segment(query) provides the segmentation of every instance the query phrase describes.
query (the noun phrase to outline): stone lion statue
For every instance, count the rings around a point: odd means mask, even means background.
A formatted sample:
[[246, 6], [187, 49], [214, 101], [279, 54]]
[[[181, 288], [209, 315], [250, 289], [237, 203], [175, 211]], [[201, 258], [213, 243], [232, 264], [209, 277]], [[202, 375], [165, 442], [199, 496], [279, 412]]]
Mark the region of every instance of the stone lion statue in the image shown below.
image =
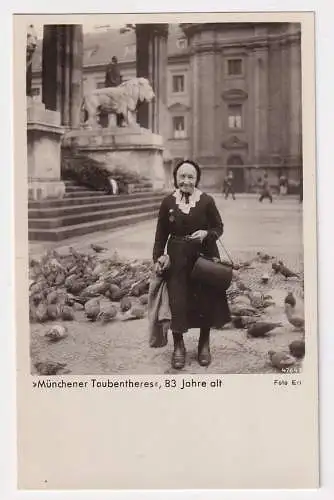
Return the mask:
[[116, 114], [122, 114], [124, 118], [124, 126], [138, 126], [136, 119], [136, 110], [138, 102], [146, 101], [151, 102], [155, 96], [152, 88], [148, 80], [144, 78], [134, 78], [124, 82], [116, 87], [108, 87], [94, 90], [84, 95], [82, 105], [82, 109], [85, 114], [84, 126], [91, 128], [98, 128], [98, 117], [101, 111], [109, 115], [108, 128], [116, 126]]

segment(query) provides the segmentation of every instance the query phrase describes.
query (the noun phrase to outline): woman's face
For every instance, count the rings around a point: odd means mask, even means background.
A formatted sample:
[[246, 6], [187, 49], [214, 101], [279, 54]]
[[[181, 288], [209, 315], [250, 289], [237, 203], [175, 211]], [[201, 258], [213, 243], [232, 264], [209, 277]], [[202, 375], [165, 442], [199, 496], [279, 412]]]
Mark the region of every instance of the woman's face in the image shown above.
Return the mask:
[[194, 190], [196, 184], [197, 178], [197, 172], [194, 166], [188, 163], [184, 163], [177, 171], [176, 176], [177, 184], [180, 190], [187, 193], [192, 194]]

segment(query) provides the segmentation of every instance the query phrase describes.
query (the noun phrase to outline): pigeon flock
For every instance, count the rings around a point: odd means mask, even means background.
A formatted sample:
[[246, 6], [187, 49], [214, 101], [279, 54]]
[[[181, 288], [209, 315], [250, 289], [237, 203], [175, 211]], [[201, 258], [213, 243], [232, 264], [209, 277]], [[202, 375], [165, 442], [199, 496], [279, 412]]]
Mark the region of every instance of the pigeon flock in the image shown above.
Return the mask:
[[[245, 329], [245, 339], [257, 339], [261, 338], [269, 340], [287, 328], [294, 332], [298, 332], [299, 339], [293, 341], [286, 345], [285, 349], [281, 351], [268, 350], [268, 361], [275, 370], [281, 371], [287, 367], [298, 366], [305, 355], [305, 328], [303, 294], [303, 276], [288, 268], [282, 261], [262, 252], [257, 252], [256, 256], [250, 261], [239, 264], [235, 268], [232, 284], [227, 293], [229, 298], [232, 317], [232, 325], [237, 329]], [[287, 291], [279, 304], [273, 297], [275, 287]], [[292, 290], [288, 291], [289, 286], [299, 292], [297, 298]], [[252, 271], [255, 267], [257, 269], [255, 281]], [[275, 320], [271, 317], [274, 311]], [[279, 315], [281, 321], [276, 321]]]
[[[29, 311], [31, 324], [40, 323], [44, 324], [42, 336], [47, 344], [58, 343], [71, 336], [71, 321], [85, 321], [93, 328], [96, 323], [106, 325], [111, 322], [141, 319], [147, 316], [148, 292], [152, 266], [151, 260], [126, 262], [120, 260], [117, 255], [105, 256], [106, 249], [93, 243], [88, 253], [79, 252], [70, 246], [67, 252], [60, 254], [53, 250], [48, 251], [41, 259], [31, 259], [29, 266]], [[231, 323], [227, 328], [245, 331], [245, 341], [260, 339], [268, 343], [267, 363], [276, 371], [299, 364], [305, 355], [305, 329], [303, 295], [303, 276], [288, 268], [283, 262], [262, 252], [257, 252], [254, 258], [234, 265], [232, 284], [227, 292], [231, 315]], [[33, 359], [33, 367], [39, 375], [51, 375], [69, 373], [65, 363], [57, 363], [50, 359]], [[277, 352], [270, 348], [270, 340], [284, 328], [291, 328], [300, 337], [287, 345], [285, 351]], [[286, 292], [284, 297], [278, 301], [274, 293], [279, 281], [280, 289]], [[277, 314], [271, 316], [273, 309]]]

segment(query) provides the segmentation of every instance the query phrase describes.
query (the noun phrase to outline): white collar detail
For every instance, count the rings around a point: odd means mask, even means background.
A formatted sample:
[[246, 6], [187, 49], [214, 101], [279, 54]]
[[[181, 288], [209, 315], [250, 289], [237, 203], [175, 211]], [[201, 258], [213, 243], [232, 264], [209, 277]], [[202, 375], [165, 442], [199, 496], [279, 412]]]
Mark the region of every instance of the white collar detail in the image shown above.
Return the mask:
[[200, 199], [202, 193], [199, 189], [195, 188], [193, 192], [189, 197], [189, 203], [185, 204], [185, 199], [180, 190], [181, 189], [176, 189], [173, 195], [175, 197], [177, 206], [178, 206], [181, 211], [186, 214], [189, 214], [191, 208], [195, 207], [198, 202]]

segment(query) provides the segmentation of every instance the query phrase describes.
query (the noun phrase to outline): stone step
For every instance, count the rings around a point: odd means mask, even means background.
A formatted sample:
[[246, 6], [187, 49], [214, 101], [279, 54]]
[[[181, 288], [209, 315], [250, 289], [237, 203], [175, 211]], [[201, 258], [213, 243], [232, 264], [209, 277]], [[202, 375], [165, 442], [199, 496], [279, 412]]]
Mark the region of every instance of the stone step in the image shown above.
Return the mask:
[[90, 189], [85, 190], [81, 188], [80, 189], [72, 191], [67, 191], [67, 189], [66, 189], [64, 198], [72, 198], [91, 197], [98, 196], [102, 197], [107, 196], [107, 195], [106, 191], [102, 190], [88, 190]]
[[163, 196], [159, 194], [158, 195], [152, 194], [152, 197], [139, 197], [130, 199], [119, 200], [117, 196], [111, 196], [112, 200], [107, 200], [106, 202], [102, 199], [100, 203], [88, 203], [84, 205], [73, 205], [61, 207], [49, 208], [29, 209], [29, 220], [38, 219], [48, 219], [56, 217], [72, 216], [79, 214], [83, 214], [96, 211], [113, 210], [124, 208], [125, 209], [129, 207], [137, 207], [142, 206], [150, 202], [161, 202]]
[[92, 191], [96, 191], [91, 188], [86, 186], [76, 185], [75, 184], [71, 185], [66, 184], [65, 186], [66, 190], [66, 193], [74, 193], [80, 191], [85, 191], [83, 192]]
[[145, 192], [151, 188], [144, 185], [136, 185], [133, 189], [133, 193], [136, 193]]
[[160, 200], [141, 206], [130, 206], [126, 208], [121, 208], [102, 211], [98, 210], [83, 214], [71, 215], [62, 217], [58, 217], [46, 219], [45, 218], [35, 219], [28, 219], [28, 225], [29, 229], [56, 229], [71, 226], [78, 225], [89, 222], [99, 221], [107, 219], [110, 220], [121, 216], [136, 215], [142, 213], [146, 213], [157, 210], [160, 205]]
[[58, 199], [38, 201], [31, 201], [27, 204], [29, 209], [38, 209], [43, 210], [47, 208], [65, 207], [100, 203], [104, 203], [113, 200], [117, 199], [118, 201], [127, 200], [135, 200], [154, 197], [161, 197], [166, 193], [162, 191], [157, 192], [147, 191], [146, 192], [130, 194], [114, 195], [102, 195], [95, 192], [95, 196], [87, 197], [88, 196], [76, 197], [67, 197], [62, 199]]
[[73, 237], [96, 232], [99, 231], [109, 230], [138, 223], [139, 222], [158, 217], [158, 209], [154, 210], [132, 215], [128, 215], [100, 221], [88, 222], [77, 225], [70, 226], [54, 229], [29, 229], [28, 235], [30, 241], [61, 241], [67, 238]]

